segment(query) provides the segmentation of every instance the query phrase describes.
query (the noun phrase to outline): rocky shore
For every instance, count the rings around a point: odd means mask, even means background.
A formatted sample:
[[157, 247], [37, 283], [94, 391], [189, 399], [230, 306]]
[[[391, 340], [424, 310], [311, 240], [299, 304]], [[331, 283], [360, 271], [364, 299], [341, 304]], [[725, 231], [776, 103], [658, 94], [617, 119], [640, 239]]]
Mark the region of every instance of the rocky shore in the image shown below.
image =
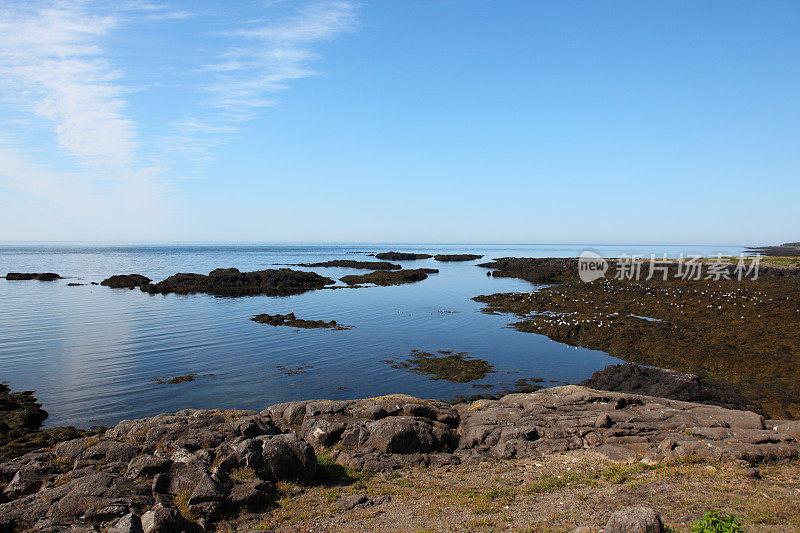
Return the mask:
[[749, 468], [793, 461], [800, 450], [800, 423], [770, 420], [756, 413], [640, 395], [600, 391], [578, 386], [567, 386], [456, 405], [399, 395], [348, 401], [315, 400], [277, 404], [261, 411], [186, 410], [139, 420], [123, 421], [101, 435], [69, 440], [0, 464], [0, 475], [6, 482], [0, 506], [0, 530], [154, 532], [230, 530], [283, 529], [275, 510], [320, 485], [332, 489], [346, 483], [353, 491], [327, 504], [331, 518], [355, 508], [392, 508], [392, 495], [369, 493], [359, 479], [378, 472], [387, 481], [404, 467], [423, 467], [454, 475], [481, 465], [485, 475], [499, 464], [510, 466], [591, 452], [599, 460], [652, 468], [687, 460], [741, 463]]
[[[614, 279], [615, 263], [611, 263], [608, 277], [587, 283], [578, 280], [577, 259], [533, 259], [503, 258], [483, 265], [494, 269], [492, 276], [516, 277], [536, 283], [555, 284], [529, 293], [504, 293], [475, 297], [476, 301], [486, 304], [485, 312], [514, 314], [519, 320], [511, 325], [521, 331], [542, 334], [562, 343], [603, 351], [628, 361], [691, 373], [737, 392], [752, 402], [751, 408], [762, 409], [775, 418], [800, 418], [800, 306], [800, 269], [762, 266], [757, 279], [686, 280], [674, 278], [674, 271], [665, 281], [658, 275], [648, 280], [648, 262], [643, 262], [640, 279]], [[672, 263], [671, 272], [679, 267]]]

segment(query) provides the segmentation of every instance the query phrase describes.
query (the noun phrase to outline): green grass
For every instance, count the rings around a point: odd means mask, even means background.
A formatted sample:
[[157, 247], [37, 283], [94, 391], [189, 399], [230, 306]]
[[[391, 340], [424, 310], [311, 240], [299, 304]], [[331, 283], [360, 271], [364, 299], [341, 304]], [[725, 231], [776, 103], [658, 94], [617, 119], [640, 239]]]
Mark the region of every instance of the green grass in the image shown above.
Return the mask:
[[693, 533], [739, 533], [743, 532], [742, 526], [739, 518], [734, 515], [727, 515], [715, 510], [711, 510], [706, 513], [703, 518], [692, 526]]

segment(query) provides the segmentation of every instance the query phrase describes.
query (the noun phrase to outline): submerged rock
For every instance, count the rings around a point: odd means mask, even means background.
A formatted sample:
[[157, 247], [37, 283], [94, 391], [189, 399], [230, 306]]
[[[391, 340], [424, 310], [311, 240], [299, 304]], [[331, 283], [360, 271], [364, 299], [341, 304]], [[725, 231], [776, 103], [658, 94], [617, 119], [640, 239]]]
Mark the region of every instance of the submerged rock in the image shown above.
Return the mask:
[[366, 261], [344, 260], [334, 260], [315, 263], [302, 263], [293, 266], [312, 267], [340, 267], [360, 269], [381, 270], [398, 270], [402, 268], [401, 265], [383, 261]]
[[426, 375], [432, 380], [443, 380], [460, 383], [465, 383], [481, 379], [494, 372], [494, 367], [486, 361], [472, 357], [465, 352], [455, 353], [448, 351], [440, 351], [434, 354], [413, 349], [409, 358], [401, 361], [386, 360], [392, 367], [398, 369], [407, 369], [418, 374]]
[[428, 259], [433, 256], [429, 254], [424, 254], [388, 251], [375, 254], [375, 258], [383, 260], [392, 261], [415, 260]]
[[285, 315], [277, 314], [273, 315], [267, 314], [261, 314], [250, 317], [253, 321], [274, 326], [284, 326], [308, 329], [321, 328], [327, 328], [341, 330], [350, 329], [350, 326], [339, 325], [335, 320], [327, 322], [320, 320], [315, 320], [297, 319], [293, 312]]
[[339, 278], [348, 285], [356, 285], [365, 283], [369, 283], [382, 286], [398, 285], [407, 283], [411, 283], [427, 279], [429, 273], [439, 273], [438, 269], [421, 268], [419, 269], [413, 269], [394, 271], [376, 271], [368, 274], [358, 275], [350, 275]]
[[595, 389], [646, 395], [724, 407], [730, 409], [748, 410], [752, 408], [760, 409], [742, 395], [727, 388], [712, 383], [696, 375], [662, 368], [641, 366], [634, 363], [626, 363], [618, 365], [611, 365], [602, 370], [595, 372], [592, 377], [581, 382], [580, 385]]
[[147, 293], [174, 293], [184, 294], [193, 293], [206, 293], [218, 296], [249, 296], [256, 295], [279, 296], [298, 294], [312, 290], [320, 289], [335, 282], [331, 279], [312, 272], [299, 271], [285, 268], [246, 272], [241, 272], [235, 268], [219, 269], [212, 271], [207, 275], [188, 273], [176, 274], [158, 283], [144, 285], [140, 288]]
[[10, 272], [5, 276], [7, 280], [27, 280], [50, 281], [63, 278], [60, 275], [55, 273], [28, 273]]
[[126, 288], [131, 289], [140, 288], [150, 283], [152, 280], [149, 278], [139, 274], [130, 274], [126, 275], [114, 275], [102, 281], [100, 285], [115, 288]]
[[438, 254], [434, 256], [435, 261], [446, 262], [452, 262], [471, 261], [481, 259], [484, 255], [466, 254]]

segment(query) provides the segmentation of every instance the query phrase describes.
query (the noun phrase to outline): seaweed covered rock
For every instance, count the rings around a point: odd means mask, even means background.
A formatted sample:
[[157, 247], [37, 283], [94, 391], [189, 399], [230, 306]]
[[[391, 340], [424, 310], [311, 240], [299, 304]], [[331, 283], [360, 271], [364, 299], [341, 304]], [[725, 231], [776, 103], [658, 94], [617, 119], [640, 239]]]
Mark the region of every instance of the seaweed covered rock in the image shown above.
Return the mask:
[[137, 274], [129, 274], [127, 275], [114, 275], [102, 281], [100, 285], [115, 288], [122, 288], [133, 289], [145, 286], [152, 281], [150, 278]]
[[327, 285], [334, 284], [334, 280], [312, 272], [299, 271], [285, 268], [246, 272], [241, 272], [235, 268], [220, 269], [212, 270], [208, 275], [189, 273], [178, 273], [158, 283], [145, 285], [140, 288], [147, 293], [177, 293], [181, 294], [196, 293], [206, 293], [218, 296], [249, 296], [256, 295], [279, 296], [292, 295], [323, 288]]
[[484, 360], [473, 357], [465, 352], [454, 353], [450, 351], [440, 350], [435, 354], [418, 350], [413, 350], [408, 358], [403, 360], [385, 360], [392, 368], [408, 370], [415, 373], [428, 376], [432, 380], [442, 380], [459, 383], [463, 383], [483, 379], [488, 374], [494, 372], [494, 366]]
[[505, 257], [493, 260], [489, 262], [478, 264], [479, 267], [494, 269], [490, 274], [494, 277], [509, 277], [522, 279], [534, 283], [554, 283], [578, 279], [578, 260], [574, 258], [521, 258]]
[[761, 406], [755, 405], [742, 395], [727, 388], [712, 383], [696, 375], [662, 368], [641, 366], [634, 363], [626, 363], [618, 365], [611, 365], [602, 370], [595, 372], [592, 377], [581, 382], [580, 385], [595, 389], [638, 394], [725, 407], [729, 409], [748, 410], [752, 409], [759, 410]]
[[433, 256], [429, 254], [410, 253], [402, 252], [388, 251], [390, 252], [383, 252], [375, 254], [376, 258], [381, 260], [392, 261], [417, 260], [425, 259], [429, 259]]
[[11, 392], [6, 384], [0, 382], [0, 459], [6, 459], [20, 456], [32, 450], [55, 444], [61, 441], [71, 439], [88, 434], [90, 432], [70, 427], [60, 427], [41, 430], [41, 426], [48, 414], [39, 404], [31, 391], [17, 392]]
[[10, 272], [5, 276], [7, 280], [29, 280], [48, 281], [52, 281], [58, 279], [62, 279], [61, 275], [54, 273], [28, 273]]
[[400, 265], [384, 261], [366, 261], [344, 260], [333, 260], [329, 261], [312, 263], [302, 263], [293, 266], [312, 267], [339, 267], [360, 269], [381, 270], [398, 270], [402, 268]]
[[427, 279], [429, 273], [439, 273], [438, 269], [421, 268], [419, 269], [413, 269], [394, 271], [376, 271], [371, 273], [360, 275], [350, 275], [339, 278], [348, 285], [357, 285], [365, 283], [369, 283], [382, 286], [398, 285], [420, 281]]
[[261, 314], [250, 317], [253, 321], [274, 326], [284, 326], [308, 329], [325, 328], [342, 330], [351, 328], [339, 324], [334, 320], [327, 322], [320, 320], [313, 320], [299, 319], [292, 313], [283, 315], [279, 314], [272, 315], [268, 314]]
[[456, 262], [471, 261], [481, 259], [484, 255], [468, 254], [438, 254], [434, 256], [435, 261], [446, 262]]

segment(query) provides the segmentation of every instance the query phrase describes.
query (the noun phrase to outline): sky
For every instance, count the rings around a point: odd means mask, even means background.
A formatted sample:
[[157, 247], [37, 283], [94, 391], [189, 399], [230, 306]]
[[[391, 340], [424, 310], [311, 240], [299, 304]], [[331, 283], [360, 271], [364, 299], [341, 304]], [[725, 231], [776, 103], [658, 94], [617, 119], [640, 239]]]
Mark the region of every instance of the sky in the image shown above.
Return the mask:
[[385, 242], [490, 243], [767, 244], [800, 240], [800, 3], [793, 1], [558, 2], [483, 0], [273, 0], [225, 2], [163, 0], [81, 1], [0, 0], [0, 241]]

